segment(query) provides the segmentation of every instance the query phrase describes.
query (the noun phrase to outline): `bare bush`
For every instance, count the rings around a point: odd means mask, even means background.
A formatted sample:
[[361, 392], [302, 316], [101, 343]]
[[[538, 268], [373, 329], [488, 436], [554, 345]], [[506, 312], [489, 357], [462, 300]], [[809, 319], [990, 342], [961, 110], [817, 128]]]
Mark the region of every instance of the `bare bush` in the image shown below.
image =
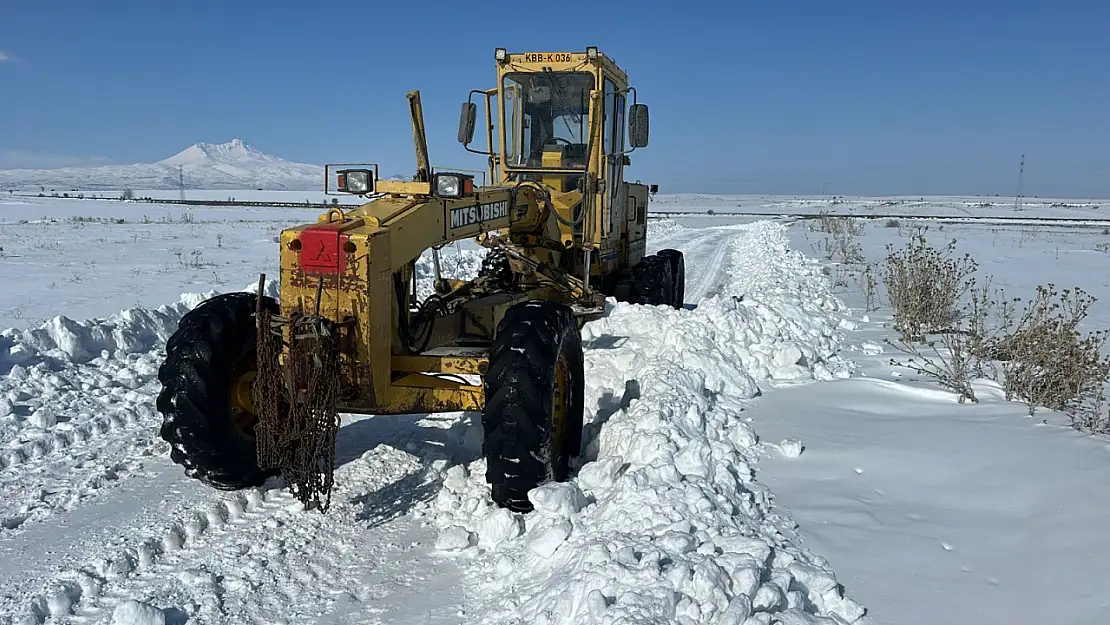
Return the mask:
[[1077, 402], [1077, 406], [1069, 414], [1072, 425], [1076, 429], [1089, 434], [1110, 434], [1110, 408], [1105, 401], [1104, 392], [1098, 392]]
[[814, 247], [825, 259], [848, 265], [861, 265], [865, 263], [862, 247], [856, 239], [854, 235], [847, 231], [838, 231], [823, 239], [817, 241]]
[[814, 248], [824, 259], [842, 263], [848, 265], [861, 265], [865, 263], [862, 247], [855, 238], [864, 233], [864, 226], [862, 222], [854, 217], [841, 215], [833, 215], [823, 210], [819, 217], [809, 221], [807, 228], [812, 232], [821, 232], [831, 235], [814, 243]]
[[956, 324], [937, 333], [937, 338], [919, 343], [904, 337], [896, 343], [888, 342], [911, 357], [905, 362], [890, 361], [935, 379], [943, 386], [957, 393], [960, 401], [977, 402], [971, 380], [985, 376], [1000, 381], [1008, 400], [1018, 399], [1026, 403], [1030, 416], [1040, 407], [1065, 412], [1075, 428], [1088, 433], [1110, 433], [1110, 419], [1104, 399], [1105, 386], [1110, 379], [1110, 357], [1102, 354], [1110, 332], [1102, 329], [1084, 334], [1078, 329], [1096, 300], [1078, 288], [1059, 291], [1052, 284], [1038, 287], [1036, 296], [1022, 307], [1020, 298], [1007, 298], [1002, 291], [991, 291], [988, 287], [970, 288], [967, 300], [959, 308]]
[[1008, 303], [1001, 291], [992, 297], [989, 286], [970, 287], [967, 301], [961, 303], [953, 316], [958, 327], [943, 328], [934, 340], [916, 340], [903, 335], [897, 343], [887, 340], [889, 344], [911, 357], [903, 363], [892, 359], [890, 364], [907, 367], [919, 374], [934, 378], [944, 387], [957, 393], [959, 402], [978, 402], [971, 381], [984, 375], [984, 343], [995, 340], [999, 327], [992, 320], [1007, 318]]
[[1106, 329], [1082, 334], [1078, 328], [1096, 299], [1078, 288], [1057, 291], [1054, 285], [1037, 286], [1037, 293], [1004, 336], [987, 347], [989, 356], [1002, 362], [1003, 382], [1008, 400], [1016, 397], [1026, 401], [1031, 415], [1038, 406], [1069, 413], [1074, 421], [1088, 403], [1100, 404], [1104, 386], [1110, 374], [1110, 357], [1101, 355], [1109, 334]]
[[865, 308], [866, 312], [871, 312], [877, 309], [875, 302], [876, 300], [876, 283], [872, 265], [868, 264], [863, 274], [863, 278], [865, 297]]
[[885, 228], [898, 228], [902, 225], [899, 220], [892, 218], [888, 218], [890, 219], [885, 220], [884, 224], [883, 224]]
[[978, 403], [971, 381], [976, 378], [979, 364], [970, 345], [971, 341], [969, 335], [947, 330], [936, 339], [919, 344], [912, 341], [901, 340], [897, 343], [887, 342], [910, 356], [906, 361], [890, 360], [892, 365], [906, 367], [919, 374], [936, 379], [939, 384], [957, 394], [959, 403]]
[[860, 220], [847, 215], [834, 215], [826, 211], [821, 211], [817, 218], [810, 220], [808, 227], [809, 231], [823, 232], [831, 234], [848, 234], [854, 236], [863, 235], [864, 225]]
[[913, 235], [902, 250], [896, 251], [891, 245], [887, 245], [888, 255], [882, 269], [882, 280], [895, 315], [896, 328], [906, 339], [923, 340], [925, 333], [949, 327], [955, 321], [960, 300], [975, 285], [971, 276], [979, 267], [969, 254], [954, 258], [955, 238], [942, 250], [933, 247], [927, 242], [924, 229]]
[[869, 313], [878, 309], [875, 304], [876, 298], [876, 282], [872, 264], [868, 263], [863, 269], [854, 275], [857, 285], [861, 290], [864, 296], [865, 304], [865, 312]]

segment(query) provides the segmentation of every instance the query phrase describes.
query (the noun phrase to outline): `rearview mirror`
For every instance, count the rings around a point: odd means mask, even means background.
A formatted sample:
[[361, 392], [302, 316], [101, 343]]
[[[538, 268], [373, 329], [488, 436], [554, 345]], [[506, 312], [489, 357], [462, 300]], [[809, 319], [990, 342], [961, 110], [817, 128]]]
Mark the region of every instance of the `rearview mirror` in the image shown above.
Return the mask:
[[648, 146], [649, 132], [649, 118], [647, 105], [643, 104], [634, 104], [630, 106], [629, 115], [629, 139], [632, 148], [642, 148]]
[[462, 106], [459, 123], [458, 134], [458, 141], [464, 145], [469, 144], [473, 139], [476, 121], [476, 105], [472, 102], [464, 102]]

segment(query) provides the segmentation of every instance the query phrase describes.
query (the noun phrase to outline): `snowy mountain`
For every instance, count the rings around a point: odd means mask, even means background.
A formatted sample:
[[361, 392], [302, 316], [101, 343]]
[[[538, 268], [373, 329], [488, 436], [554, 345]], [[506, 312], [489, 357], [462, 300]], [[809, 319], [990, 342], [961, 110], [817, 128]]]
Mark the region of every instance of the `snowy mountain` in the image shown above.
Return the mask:
[[0, 170], [0, 188], [35, 190], [42, 186], [46, 189], [92, 191], [116, 190], [128, 187], [135, 189], [179, 189], [179, 166], [187, 188], [212, 189], [314, 190], [321, 186], [323, 167], [294, 162], [263, 153], [239, 139], [220, 144], [198, 143], [166, 159], [153, 163], [34, 170], [30, 169]]

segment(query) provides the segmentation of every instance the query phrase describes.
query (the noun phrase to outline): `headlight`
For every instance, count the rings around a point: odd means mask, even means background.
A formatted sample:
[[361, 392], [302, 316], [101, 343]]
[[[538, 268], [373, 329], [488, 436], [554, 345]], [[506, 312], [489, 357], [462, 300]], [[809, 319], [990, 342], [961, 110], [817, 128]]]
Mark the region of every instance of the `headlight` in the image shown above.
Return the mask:
[[438, 173], [434, 175], [434, 187], [435, 195], [439, 197], [457, 198], [473, 193], [473, 177], [465, 174], [453, 173]]
[[355, 170], [342, 170], [337, 172], [337, 186], [339, 191], [359, 195], [367, 194], [373, 191], [373, 175], [372, 171], [363, 169]]

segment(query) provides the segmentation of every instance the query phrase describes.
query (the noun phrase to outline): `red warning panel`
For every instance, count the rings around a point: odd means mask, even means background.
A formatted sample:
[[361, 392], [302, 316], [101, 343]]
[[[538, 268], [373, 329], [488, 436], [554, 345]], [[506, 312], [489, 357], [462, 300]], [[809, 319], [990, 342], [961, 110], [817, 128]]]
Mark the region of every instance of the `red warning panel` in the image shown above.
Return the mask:
[[348, 237], [336, 227], [331, 224], [307, 227], [298, 237], [301, 244], [299, 255], [299, 261], [302, 268], [306, 273], [333, 275], [345, 271], [346, 256], [343, 249]]

